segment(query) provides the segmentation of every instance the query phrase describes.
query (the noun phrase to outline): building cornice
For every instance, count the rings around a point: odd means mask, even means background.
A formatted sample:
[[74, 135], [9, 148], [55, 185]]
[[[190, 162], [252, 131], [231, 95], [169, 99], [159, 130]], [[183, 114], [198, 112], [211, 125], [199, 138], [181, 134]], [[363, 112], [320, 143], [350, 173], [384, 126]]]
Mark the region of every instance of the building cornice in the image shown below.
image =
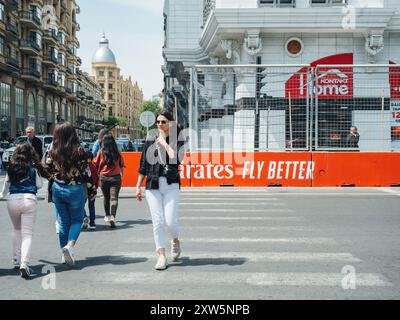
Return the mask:
[[198, 64], [200, 60], [201, 61], [207, 60], [209, 58], [208, 54], [204, 52], [205, 51], [201, 48], [199, 47], [195, 49], [190, 49], [168, 48], [163, 48], [163, 55], [167, 62], [181, 62], [186, 66]]
[[400, 16], [395, 9], [368, 8], [356, 9], [347, 14], [353, 14], [347, 22], [343, 8], [308, 8], [304, 9], [298, 8], [255, 8], [253, 9], [214, 9], [205, 26], [201, 36], [200, 43], [201, 48], [206, 52], [210, 52], [211, 48], [215, 47], [222, 37], [229, 37], [233, 38], [239, 34], [244, 35], [247, 30], [258, 29], [261, 33], [287, 32], [304, 33], [308, 32], [327, 33], [367, 33], [371, 30], [393, 31], [395, 30], [400, 31]]

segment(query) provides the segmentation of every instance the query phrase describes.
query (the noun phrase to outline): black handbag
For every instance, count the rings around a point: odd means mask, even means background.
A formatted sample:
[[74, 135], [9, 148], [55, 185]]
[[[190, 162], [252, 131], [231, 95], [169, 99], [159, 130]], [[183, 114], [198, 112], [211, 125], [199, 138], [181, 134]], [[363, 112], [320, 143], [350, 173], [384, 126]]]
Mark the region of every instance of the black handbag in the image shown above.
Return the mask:
[[170, 180], [178, 180], [179, 176], [179, 172], [177, 166], [172, 165], [164, 163], [163, 159], [162, 159], [159, 146], [157, 144], [157, 151], [160, 161], [160, 165], [164, 167], [163, 168], [166, 178]]
[[163, 165], [165, 174], [167, 178], [168, 179], [173, 180], [177, 180], [179, 176], [178, 168], [176, 166], [165, 164], [160, 164]]

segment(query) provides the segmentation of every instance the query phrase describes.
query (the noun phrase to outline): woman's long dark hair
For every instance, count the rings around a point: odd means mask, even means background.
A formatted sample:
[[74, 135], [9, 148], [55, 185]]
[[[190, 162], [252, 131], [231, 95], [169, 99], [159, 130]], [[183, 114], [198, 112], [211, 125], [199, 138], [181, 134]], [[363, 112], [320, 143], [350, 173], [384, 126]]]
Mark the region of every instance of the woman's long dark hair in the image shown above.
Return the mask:
[[43, 167], [41, 164], [37, 154], [35, 150], [29, 143], [25, 142], [26, 143], [19, 144], [14, 151], [7, 170], [8, 175], [11, 183], [17, 183], [26, 178], [29, 174], [29, 169], [32, 164], [38, 171], [41, 176], [45, 176], [45, 172]]
[[80, 160], [84, 159], [84, 151], [81, 145], [80, 146], [79, 138], [73, 126], [69, 122], [65, 122], [56, 126], [53, 135], [53, 144], [52, 148], [50, 152], [50, 156], [53, 162], [56, 166], [59, 171], [60, 175], [66, 177], [70, 177], [71, 171], [74, 169], [79, 169]]
[[105, 163], [106, 161], [107, 166], [111, 167], [120, 159], [121, 155], [119, 151], [118, 147], [112, 134], [107, 134], [103, 137], [102, 144], [102, 152], [105, 158]]

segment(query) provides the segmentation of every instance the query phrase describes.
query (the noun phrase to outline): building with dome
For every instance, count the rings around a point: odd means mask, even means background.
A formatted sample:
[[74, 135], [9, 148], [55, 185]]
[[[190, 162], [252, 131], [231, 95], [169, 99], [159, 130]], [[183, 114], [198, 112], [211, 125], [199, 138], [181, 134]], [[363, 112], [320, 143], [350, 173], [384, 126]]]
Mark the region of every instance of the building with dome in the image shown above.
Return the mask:
[[140, 127], [138, 119], [139, 109], [143, 102], [143, 93], [137, 82], [133, 82], [131, 77], [126, 79], [121, 75], [121, 71], [117, 64], [116, 58], [109, 46], [109, 41], [103, 33], [99, 43], [99, 47], [93, 55], [92, 64], [92, 73], [96, 82], [100, 85], [104, 92], [104, 103], [107, 105], [105, 117], [114, 117], [124, 119], [126, 126], [118, 126], [115, 130], [116, 137], [120, 134], [130, 134], [132, 138], [139, 138], [140, 132]]

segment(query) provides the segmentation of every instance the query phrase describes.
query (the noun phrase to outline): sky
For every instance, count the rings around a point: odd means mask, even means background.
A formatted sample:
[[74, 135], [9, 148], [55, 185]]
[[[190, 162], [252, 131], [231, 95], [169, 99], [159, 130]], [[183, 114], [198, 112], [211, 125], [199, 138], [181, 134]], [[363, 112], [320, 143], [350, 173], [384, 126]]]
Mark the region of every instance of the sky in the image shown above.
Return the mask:
[[91, 74], [91, 64], [92, 58], [98, 47], [101, 36], [104, 31], [110, 43], [110, 48], [114, 53], [122, 75], [126, 78], [131, 75], [133, 80], [138, 82], [143, 91], [145, 99], [149, 99], [163, 90], [163, 78], [161, 68], [163, 64], [162, 51], [163, 41], [163, 0], [77, 0], [82, 12], [76, 17], [81, 28], [77, 36], [81, 46], [77, 53], [82, 59], [81, 69]]

